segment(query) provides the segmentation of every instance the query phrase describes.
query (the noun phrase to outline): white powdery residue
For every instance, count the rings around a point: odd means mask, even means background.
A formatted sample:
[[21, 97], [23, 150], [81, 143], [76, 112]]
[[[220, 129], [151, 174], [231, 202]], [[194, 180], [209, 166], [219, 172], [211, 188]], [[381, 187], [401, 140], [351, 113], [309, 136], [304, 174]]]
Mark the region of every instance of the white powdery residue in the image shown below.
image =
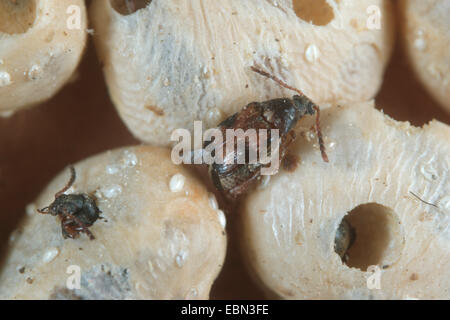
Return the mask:
[[422, 38], [416, 38], [414, 41], [414, 46], [417, 50], [422, 51], [426, 48], [427, 44], [425, 40]]
[[122, 162], [124, 167], [135, 167], [138, 162], [138, 160], [136, 154], [130, 151], [126, 150], [124, 152], [124, 157], [123, 155]]
[[0, 71], [0, 87], [3, 87], [8, 85], [11, 84], [11, 77], [9, 73], [5, 71]]
[[148, 260], [147, 265], [148, 263], [148, 268], [150, 273], [153, 275], [154, 271], [154, 267], [152, 261], [150, 260]]
[[305, 135], [306, 140], [309, 142], [314, 141], [316, 140], [316, 136], [314, 132], [310, 131], [308, 131]]
[[226, 225], [226, 218], [224, 212], [222, 210], [218, 210], [216, 211], [217, 213], [218, 219], [220, 224], [223, 229], [225, 229]]
[[210, 76], [210, 72], [208, 68], [209, 67], [204, 66], [206, 67], [203, 67], [202, 72], [202, 77], [208, 79]]
[[171, 192], [178, 192], [182, 190], [184, 186], [185, 181], [185, 177], [181, 174], [175, 174], [170, 180], [169, 184], [169, 188]]
[[222, 119], [223, 115], [221, 111], [217, 108], [210, 108], [206, 113], [204, 120], [208, 126], [212, 127], [217, 125], [220, 120]]
[[422, 174], [427, 180], [432, 181], [436, 180], [440, 177], [439, 176], [437, 172], [432, 163], [425, 164], [427, 165], [422, 166], [420, 170]]
[[320, 51], [319, 50], [315, 44], [310, 44], [306, 49], [305, 54], [306, 60], [311, 63], [317, 61], [320, 55]]
[[217, 210], [218, 209], [218, 205], [217, 200], [214, 194], [210, 193], [209, 192], [208, 197], [210, 206], [213, 210]]
[[14, 242], [17, 238], [19, 234], [19, 233], [18, 229], [14, 230], [10, 235], [9, 239], [9, 243], [10, 243]]
[[4, 111], [0, 112], [0, 117], [6, 118], [11, 117], [14, 113], [14, 111], [10, 110], [8, 111]]
[[122, 192], [122, 188], [120, 185], [114, 184], [110, 186], [102, 189], [102, 192], [105, 197], [109, 198], [113, 198], [117, 196]]
[[[440, 67], [435, 64], [436, 63], [431, 63], [427, 68], [428, 71], [434, 78], [439, 80], [440, 81], [444, 80], [442, 79], [444, 75], [443, 74], [440, 70]], [[446, 85], [448, 83], [448, 79], [446, 77], [445, 80], [442, 82]]]
[[417, 50], [422, 51], [427, 47], [427, 43], [425, 39], [424, 38], [424, 34], [422, 30], [420, 30], [416, 33], [416, 37], [414, 40], [414, 46]]
[[[156, 266], [160, 271], [164, 273], [166, 270], [167, 269], [164, 261], [162, 260], [164, 259], [159, 259], [157, 258], [156, 262], [155, 260]], [[161, 255], [160, 256], [161, 258]]]
[[54, 247], [53, 248], [49, 248], [44, 254], [42, 258], [42, 262], [45, 263], [49, 263], [53, 261], [58, 255], [60, 251], [59, 250], [58, 248]]
[[94, 194], [97, 199], [102, 199], [103, 197], [103, 192], [102, 194], [101, 190], [97, 189]]
[[26, 213], [29, 217], [30, 216], [36, 213], [37, 212], [37, 208], [35, 204], [33, 203], [31, 203], [26, 206]]
[[187, 299], [195, 298], [198, 297], [198, 292], [196, 288], [191, 288], [188, 294]]
[[438, 202], [438, 207], [445, 211], [450, 213], [450, 196], [447, 195], [447, 196], [442, 197]]
[[182, 250], [176, 255], [175, 260], [176, 265], [180, 268], [183, 267], [186, 261], [188, 254], [186, 251]]
[[108, 165], [106, 168], [106, 172], [109, 174], [115, 174], [119, 172], [119, 167], [116, 165]]
[[200, 79], [198, 75], [195, 75], [194, 78], [194, 83], [196, 83], [199, 88], [201, 85]]
[[39, 79], [42, 75], [43, 70], [42, 69], [40, 65], [34, 65], [29, 69], [28, 74], [28, 79], [31, 80], [35, 80]]

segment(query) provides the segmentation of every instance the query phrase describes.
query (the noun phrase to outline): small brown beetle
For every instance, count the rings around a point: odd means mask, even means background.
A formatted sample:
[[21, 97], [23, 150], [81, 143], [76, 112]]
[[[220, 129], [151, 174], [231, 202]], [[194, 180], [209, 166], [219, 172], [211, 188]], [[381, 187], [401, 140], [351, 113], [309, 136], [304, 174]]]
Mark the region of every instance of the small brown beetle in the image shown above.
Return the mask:
[[93, 197], [85, 193], [79, 194], [64, 194], [73, 184], [76, 178], [76, 173], [74, 167], [70, 166], [71, 178], [65, 187], [55, 194], [55, 201], [49, 206], [42, 209], [38, 209], [38, 212], [44, 214], [50, 214], [54, 216], [59, 216], [61, 220], [62, 234], [65, 239], [68, 238], [76, 239], [82, 231], [91, 239], [89, 240], [94, 240], [95, 238], [88, 228], [94, 224], [97, 219], [101, 219], [100, 215], [101, 211], [99, 210]]
[[[275, 81], [281, 86], [299, 93], [291, 99], [286, 98], [274, 99], [263, 102], [253, 102], [249, 104], [241, 111], [228, 118], [219, 124], [218, 128], [225, 137], [227, 129], [240, 129], [244, 130], [253, 129], [267, 129], [267, 139], [268, 153], [270, 156], [270, 150], [274, 150], [273, 147], [278, 148], [279, 152], [279, 161], [281, 161], [285, 155], [288, 146], [295, 138], [294, 128], [299, 120], [305, 115], [311, 115], [316, 114], [316, 123], [315, 128], [317, 132], [322, 157], [325, 162], [329, 162], [328, 161], [320, 128], [320, 110], [316, 105], [299, 90], [288, 85], [276, 77], [254, 66], [250, 68], [256, 72]], [[261, 176], [261, 168], [269, 166], [267, 164], [257, 163], [249, 164], [251, 163], [239, 164], [236, 160], [238, 156], [236, 148], [233, 148], [233, 154], [225, 154], [224, 158], [234, 159], [234, 163], [212, 163], [210, 166], [210, 174], [213, 182], [218, 190], [226, 197], [231, 200], [237, 199], [240, 195], [244, 194], [252, 183]], [[280, 138], [277, 146], [270, 146], [271, 141], [270, 132], [271, 129], [278, 129]], [[246, 140], [245, 145], [246, 158], [251, 147]], [[258, 138], [256, 149], [259, 149], [260, 138]], [[204, 144], [204, 149], [211, 143]]]
[[356, 238], [356, 233], [354, 229], [346, 219], [343, 219], [340, 224], [336, 232], [335, 239], [335, 251], [341, 258], [343, 262], [347, 262], [348, 258], [347, 252], [352, 246]]

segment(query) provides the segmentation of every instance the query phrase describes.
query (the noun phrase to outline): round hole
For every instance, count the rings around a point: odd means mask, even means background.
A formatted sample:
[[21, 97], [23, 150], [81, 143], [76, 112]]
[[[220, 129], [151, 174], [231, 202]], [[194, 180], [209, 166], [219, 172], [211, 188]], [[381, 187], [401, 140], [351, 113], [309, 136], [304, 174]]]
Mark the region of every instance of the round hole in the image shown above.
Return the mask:
[[132, 14], [137, 11], [148, 6], [152, 1], [153, 0], [110, 0], [112, 6], [116, 11], [122, 15], [128, 15]]
[[0, 32], [8, 34], [17, 34], [24, 33], [33, 25], [36, 18], [36, 0], [0, 0]]
[[299, 18], [307, 22], [320, 26], [324, 26], [330, 23], [334, 18], [334, 13], [332, 7], [324, 0], [293, 0], [293, 7], [296, 14]]
[[[343, 242], [350, 244], [343, 258], [343, 262], [349, 267], [358, 268], [363, 271], [367, 270], [369, 266], [376, 265], [382, 268], [388, 268], [399, 259], [404, 245], [404, 238], [401, 223], [392, 209], [376, 203], [369, 203], [358, 206], [349, 212], [342, 220], [350, 227], [346, 228], [352, 232], [347, 232], [348, 235], [354, 235], [353, 241]], [[343, 222], [341, 222], [340, 229], [337, 230], [336, 242], [342, 228]], [[339, 254], [338, 249], [335, 253]]]

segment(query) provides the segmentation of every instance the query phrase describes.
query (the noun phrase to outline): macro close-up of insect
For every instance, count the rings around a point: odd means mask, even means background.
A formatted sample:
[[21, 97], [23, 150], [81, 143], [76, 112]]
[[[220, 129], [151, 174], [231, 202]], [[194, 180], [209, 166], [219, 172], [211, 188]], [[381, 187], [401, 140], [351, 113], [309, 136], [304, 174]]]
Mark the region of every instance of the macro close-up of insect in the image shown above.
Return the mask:
[[[176, 307], [164, 303], [163, 314], [171, 319], [207, 316], [212, 319], [226, 316], [283, 318], [277, 312], [286, 310], [297, 318], [304, 305], [289, 304], [294, 308], [272, 308], [270, 300], [405, 300], [450, 299], [450, 171], [450, 0], [220, 0], [0, 0], [0, 235], [0, 300], [179, 300]], [[206, 299], [242, 302], [201, 306], [189, 301]]]
[[[322, 158], [324, 162], [328, 162], [328, 157], [326, 153], [321, 131], [320, 126], [320, 108], [299, 90], [293, 87], [288, 85], [278, 78], [264, 71], [260, 68], [256, 66], [251, 66], [251, 70], [273, 80], [281, 86], [298, 93], [298, 95], [294, 95], [292, 99], [286, 98], [282, 98], [274, 99], [262, 102], [253, 102], [249, 104], [241, 111], [231, 116], [219, 124], [218, 128], [225, 137], [227, 129], [241, 129], [245, 131], [251, 129], [267, 129], [267, 155], [270, 157], [271, 150], [279, 149], [279, 157], [276, 161], [281, 162], [285, 156], [289, 145], [294, 141], [296, 137], [294, 129], [298, 122], [303, 116], [316, 114], [316, 120], [315, 129], [317, 133]], [[251, 184], [261, 176], [261, 169], [270, 165], [259, 162], [255, 163], [246, 163], [242, 164], [237, 162], [238, 154], [237, 148], [231, 148], [233, 154], [224, 154], [224, 158], [235, 159], [230, 163], [214, 163], [210, 165], [210, 174], [214, 184], [219, 191], [228, 199], [236, 199], [241, 195], [245, 193]], [[271, 129], [275, 129], [279, 130], [279, 136], [278, 145], [271, 145]], [[248, 155], [250, 147], [259, 149], [260, 137], [257, 138], [257, 146], [249, 146], [249, 141], [245, 141], [245, 154]], [[208, 142], [205, 147], [209, 145]]]
[[91, 196], [85, 193], [77, 194], [63, 194], [74, 184], [76, 177], [76, 172], [73, 166], [70, 166], [71, 176], [69, 181], [66, 186], [55, 194], [55, 201], [47, 207], [38, 210], [39, 213], [45, 214], [49, 214], [53, 216], [58, 216], [61, 220], [62, 234], [65, 239], [70, 238], [75, 239], [79, 237], [80, 233], [84, 233], [92, 240], [96, 239], [89, 229], [98, 219], [101, 219], [100, 214], [101, 212], [97, 206], [95, 199]]

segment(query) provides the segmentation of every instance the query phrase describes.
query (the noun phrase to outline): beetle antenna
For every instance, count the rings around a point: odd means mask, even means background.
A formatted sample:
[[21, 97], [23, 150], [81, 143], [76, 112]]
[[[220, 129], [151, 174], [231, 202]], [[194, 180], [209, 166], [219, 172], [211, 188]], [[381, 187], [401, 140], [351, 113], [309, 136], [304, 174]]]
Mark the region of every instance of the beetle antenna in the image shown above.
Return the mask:
[[315, 124], [317, 135], [318, 135], [319, 145], [323, 161], [325, 162], [329, 162], [329, 160], [325, 150], [325, 147], [323, 139], [322, 134], [320, 127], [320, 111], [319, 107], [315, 106], [314, 105], [314, 109], [316, 110], [316, 126]]
[[76, 178], [76, 172], [74, 167], [72, 166], [70, 166], [71, 176], [69, 181], [66, 185], [65, 187], [55, 194], [55, 199], [57, 198], [70, 188], [73, 184]]
[[251, 70], [270, 79], [271, 79], [277, 83], [281, 86], [298, 93], [300, 96], [304, 96], [303, 92], [302, 91], [291, 86], [290, 86], [283, 81], [277, 77], [265, 71], [264, 71], [255, 64], [254, 66], [251, 66]]
[[46, 207], [42, 209], [37, 209], [38, 212], [42, 214], [48, 214], [49, 208], [50, 207]]

